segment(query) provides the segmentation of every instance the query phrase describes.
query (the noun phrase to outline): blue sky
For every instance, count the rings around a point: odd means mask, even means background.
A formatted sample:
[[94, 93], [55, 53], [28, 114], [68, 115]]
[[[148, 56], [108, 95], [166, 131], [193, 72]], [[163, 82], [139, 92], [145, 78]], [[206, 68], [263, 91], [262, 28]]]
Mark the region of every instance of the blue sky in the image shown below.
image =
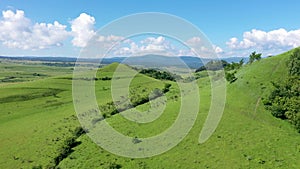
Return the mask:
[[[277, 1], [259, 0], [244, 1], [240, 0], [229, 0], [225, 1], [217, 0], [198, 1], [194, 0], [177, 1], [171, 0], [160, 0], [144, 1], [136, 0], [120, 1], [112, 0], [108, 1], [60, 0], [43, 1], [33, 0], [21, 1], [23, 0], [0, 0], [0, 8], [2, 15], [0, 21], [0, 55], [22, 56], [24, 55], [47, 56], [77, 56], [80, 50], [84, 45], [82, 41], [87, 39], [80, 39], [80, 30], [76, 32], [71, 28], [77, 18], [78, 24], [83, 23], [87, 24], [85, 29], [92, 29], [89, 31], [95, 31], [112, 21], [120, 17], [134, 13], [147, 12], [160, 12], [172, 14], [183, 18], [189, 21], [198, 27], [211, 41], [216, 46], [220, 49], [218, 54], [223, 57], [232, 56], [243, 56], [253, 50], [256, 50], [266, 55], [276, 54], [294, 47], [300, 46], [300, 12], [299, 14], [300, 1], [296, 0]], [[43, 30], [52, 35], [47, 35], [52, 42], [45, 41], [32, 34], [26, 36], [19, 30], [26, 31], [25, 27], [31, 27], [29, 32], [39, 32], [39, 30]], [[48, 22], [54, 25], [60, 32], [58, 33], [47, 26]], [[18, 15], [22, 17], [21, 21], [14, 22], [14, 17], [18, 19]], [[23, 43], [15, 38], [24, 39], [27, 41]], [[33, 41], [39, 41], [40, 43], [29, 44]], [[46, 22], [46, 27], [40, 24]], [[78, 42], [74, 42], [77, 35]], [[39, 24], [40, 26], [33, 27], [35, 24]], [[23, 11], [17, 14], [17, 10]], [[5, 17], [3, 12], [7, 12]], [[84, 32], [87, 34], [94, 32]], [[81, 15], [85, 12], [85, 16]], [[53, 23], [57, 20], [57, 24]]]

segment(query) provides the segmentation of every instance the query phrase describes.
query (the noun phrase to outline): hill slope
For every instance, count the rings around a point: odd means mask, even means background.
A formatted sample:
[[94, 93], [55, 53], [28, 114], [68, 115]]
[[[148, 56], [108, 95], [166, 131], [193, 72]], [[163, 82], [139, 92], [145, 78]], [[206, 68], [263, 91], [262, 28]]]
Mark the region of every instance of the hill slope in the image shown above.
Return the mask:
[[[237, 72], [237, 81], [227, 85], [227, 97], [225, 110], [221, 121], [216, 131], [208, 141], [203, 144], [198, 144], [198, 138], [210, 105], [210, 82], [208, 77], [198, 79], [200, 94], [200, 110], [195, 124], [185, 139], [174, 148], [163, 154], [149, 158], [141, 159], [132, 159], [116, 156], [99, 147], [85, 134], [76, 136], [74, 144], [70, 152], [56, 164], [53, 160], [60, 155], [66, 143], [76, 130], [79, 125], [73, 108], [72, 97], [71, 74], [62, 75], [53, 73], [46, 77], [27, 82], [6, 84], [1, 82], [0, 95], [0, 168], [30, 168], [34, 166], [48, 168], [55, 166], [62, 168], [174, 168], [282, 168], [297, 168], [300, 164], [300, 136], [288, 122], [277, 119], [264, 109], [261, 98], [266, 96], [271, 88], [271, 81], [281, 82], [286, 76], [286, 63], [292, 51], [246, 65]], [[176, 119], [178, 110], [180, 106], [180, 100], [176, 83], [167, 81], [161, 81], [139, 74], [131, 82], [132, 94], [137, 98], [147, 96], [153, 89], [158, 88], [162, 89], [165, 83], [172, 84], [170, 90], [166, 95], [168, 102], [165, 112], [153, 122], [148, 124], [139, 124], [126, 120], [119, 113], [107, 118], [107, 122], [117, 130], [130, 136], [147, 137], [156, 135], [167, 129]], [[110, 80], [97, 80], [95, 89], [97, 100], [100, 105], [111, 102], [110, 88], [111, 84]], [[101, 78], [106, 77], [111, 78], [118, 64], [114, 64], [98, 70], [97, 77]], [[136, 107], [140, 110], [145, 110], [149, 109], [149, 102]], [[15, 70], [24, 72], [28, 71], [26, 65], [18, 68], [23, 70]]]
[[[198, 144], [198, 138], [210, 104], [210, 96], [209, 81], [206, 77], [198, 80], [201, 97], [200, 111], [195, 125], [187, 137], [177, 146], [173, 149], [161, 155], [145, 159], [129, 159], [113, 155], [97, 146], [85, 135], [80, 138], [82, 142], [69, 157], [60, 163], [60, 168], [106, 168], [117, 166], [124, 168], [288, 168], [297, 168], [300, 164], [300, 136], [289, 123], [275, 118], [268, 112], [264, 108], [261, 102], [261, 98], [267, 95], [271, 88], [271, 81], [278, 81], [283, 80], [286, 76], [286, 63], [291, 52], [287, 52], [278, 56], [267, 58], [244, 67], [238, 71], [237, 76], [238, 80], [232, 84], [228, 84], [226, 106], [224, 114], [220, 124], [217, 130], [209, 140], [203, 144]], [[139, 136], [149, 136], [157, 134], [161, 127], [160, 123], [153, 122], [158, 127], [150, 130], [146, 128], [138, 126], [132, 127], [118, 116], [109, 119], [116, 129], [124, 133], [134, 133]], [[167, 106], [166, 113], [170, 115], [170, 120], [162, 118], [167, 124], [174, 118], [176, 109], [167, 108], [175, 105]]]

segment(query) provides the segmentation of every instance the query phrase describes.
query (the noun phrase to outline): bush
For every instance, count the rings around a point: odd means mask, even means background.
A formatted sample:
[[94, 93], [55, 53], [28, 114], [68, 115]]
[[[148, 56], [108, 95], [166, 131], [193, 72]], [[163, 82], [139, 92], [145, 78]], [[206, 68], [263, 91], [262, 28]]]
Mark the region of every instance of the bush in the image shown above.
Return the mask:
[[243, 66], [244, 62], [244, 61], [242, 58], [239, 62], [239, 63], [232, 62], [231, 64], [227, 64], [227, 66], [225, 68], [226, 71], [235, 70], [239, 69]]
[[165, 80], [176, 81], [176, 79], [178, 79], [182, 78], [178, 75], [172, 74], [168, 72], [164, 71], [162, 71], [154, 69], [143, 69], [138, 73], [144, 74], [151, 77], [156, 78], [154, 79]]
[[261, 60], [261, 55], [263, 54], [259, 53], [257, 54], [256, 52], [252, 52], [250, 56], [249, 55], [249, 59], [248, 63], [250, 63], [250, 64], [254, 62], [256, 59], [257, 61]]
[[169, 92], [171, 85], [172, 84], [166, 83], [164, 87], [162, 92], [165, 93]]
[[267, 110], [270, 110], [273, 116], [278, 117], [276, 118], [286, 119], [294, 125], [296, 129], [300, 132], [300, 112], [299, 114], [300, 106], [300, 61], [299, 63], [300, 57], [300, 50], [296, 49], [293, 54], [292, 54], [288, 63], [288, 70], [289, 75], [287, 79], [283, 82], [279, 83], [281, 84], [272, 83], [274, 88], [266, 99], [264, 99], [264, 104]]
[[81, 127], [76, 127], [73, 133], [74, 136], [77, 137], [78, 137], [85, 133], [84, 129], [80, 126]]
[[114, 163], [116, 162], [112, 162], [110, 163], [108, 168], [111, 169], [119, 169], [123, 167], [119, 164]]
[[293, 53], [290, 58], [288, 65], [289, 70], [289, 74], [292, 76], [300, 76], [300, 48], [297, 48]]
[[63, 159], [67, 157], [73, 152], [72, 148], [73, 148], [81, 143], [82, 142], [77, 142], [76, 139], [81, 136], [81, 135], [85, 133], [83, 128], [81, 127], [76, 127], [74, 131], [73, 132], [72, 136], [67, 138], [64, 142], [62, 146], [58, 151], [58, 155], [54, 158], [54, 163], [56, 167]]
[[238, 79], [235, 77], [235, 72], [231, 73], [227, 72], [225, 72], [225, 76], [226, 80], [230, 83], [232, 83]]
[[210, 61], [206, 64], [204, 65], [206, 66], [202, 66], [195, 71], [195, 73], [202, 71], [207, 70], [215, 71], [220, 70], [226, 67], [229, 63], [224, 60], [218, 61], [220, 60], [213, 60], [211, 61]]

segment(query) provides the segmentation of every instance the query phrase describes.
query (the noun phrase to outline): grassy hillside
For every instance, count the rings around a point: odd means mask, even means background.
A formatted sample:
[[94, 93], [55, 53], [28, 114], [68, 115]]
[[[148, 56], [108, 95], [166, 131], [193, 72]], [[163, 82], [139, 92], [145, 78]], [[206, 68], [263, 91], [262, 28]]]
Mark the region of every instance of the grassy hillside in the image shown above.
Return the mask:
[[[228, 84], [226, 108], [221, 122], [217, 130], [209, 140], [203, 144], [198, 144], [198, 137], [209, 107], [210, 92], [208, 87], [209, 83], [208, 78], [202, 78], [198, 80], [201, 97], [201, 102], [199, 115], [195, 125], [187, 137], [177, 146], [173, 149], [161, 155], [146, 159], [129, 159], [116, 156], [98, 147], [85, 135], [80, 138], [82, 142], [69, 157], [60, 163], [60, 168], [107, 168], [115, 166], [121, 166], [124, 168], [188, 168], [221, 168], [251, 168], [297, 168], [300, 164], [300, 139], [299, 134], [295, 131], [291, 125], [284, 121], [276, 119], [268, 112], [264, 108], [261, 102], [261, 98], [267, 95], [271, 88], [271, 81], [282, 81], [286, 76], [286, 63], [291, 52], [288, 52], [272, 58], [267, 58], [249, 65], [244, 66], [237, 74], [238, 80], [232, 84]], [[152, 124], [158, 128], [153, 129], [149, 126], [137, 125], [130, 125], [117, 115], [108, 120], [113, 124], [115, 128], [124, 133], [135, 133], [130, 135], [148, 136], [156, 134], [161, 131], [161, 124], [158, 120]], [[165, 113], [169, 115], [165, 118], [163, 117], [159, 118], [166, 123], [170, 123], [175, 116], [177, 102], [176, 104], [168, 106]]]
[[[200, 93], [200, 110], [195, 124], [186, 138], [174, 148], [163, 154], [149, 158], [141, 159], [134, 159], [117, 156], [108, 152], [95, 144], [86, 134], [78, 136], [70, 154], [56, 165], [54, 159], [59, 155], [67, 140], [74, 135], [74, 132], [79, 125], [73, 106], [72, 100], [71, 71], [60, 74], [51, 73], [48, 77], [40, 78], [30, 81], [20, 83], [16, 82], [0, 82], [0, 168], [25, 168], [40, 167], [47, 168], [56, 166], [62, 168], [189, 168], [297, 168], [300, 164], [300, 135], [288, 122], [277, 119], [264, 109], [261, 98], [266, 96], [272, 88], [271, 81], [279, 82], [285, 78], [287, 70], [286, 64], [291, 51], [277, 56], [270, 57], [243, 67], [236, 74], [238, 79], [233, 83], [227, 85], [226, 107], [221, 121], [216, 131], [208, 141], [203, 144], [198, 144], [198, 138], [209, 109], [211, 96], [209, 78], [204, 76], [197, 81]], [[108, 113], [107, 122], [120, 132], [133, 137], [146, 137], [153, 136], [167, 129], [176, 119], [180, 105], [179, 90], [175, 82], [161, 81], [139, 74], [133, 80], [130, 86], [132, 92], [130, 97], [140, 98], [148, 96], [150, 92], [156, 88], [162, 89], [167, 82], [172, 85], [166, 96], [168, 100], [165, 111], [161, 116], [151, 123], [139, 124], [126, 120], [119, 114], [112, 115]], [[99, 105], [105, 105], [111, 101], [111, 95], [110, 90], [111, 80], [100, 80], [105, 77], [111, 78], [118, 64], [113, 64], [98, 70], [95, 90]], [[32, 70], [28, 65], [12, 65], [16, 71]], [[139, 111], [149, 109], [149, 102], [138, 106]], [[49, 67], [41, 66], [38, 70], [50, 71]]]
[[[71, 137], [79, 123], [74, 110], [72, 96], [72, 73], [62, 75], [58, 72], [55, 76], [50, 74], [47, 78], [39, 78], [35, 80], [25, 81], [21, 83], [17, 82], [2, 82], [0, 90], [0, 131], [1, 135], [0, 140], [0, 145], [1, 149], [0, 154], [0, 168], [29, 168], [36, 166], [50, 167], [55, 165], [54, 159], [59, 155], [61, 149], [64, 145], [66, 140]], [[164, 83], [154, 79], [142, 75], [138, 75], [133, 82], [132, 87], [141, 86], [146, 89], [145, 93], [152, 91], [155, 88], [163, 88]], [[96, 94], [100, 105], [105, 104], [111, 101], [110, 89], [110, 81], [102, 80], [97, 81]], [[32, 65], [25, 65], [15, 64], [8, 66], [13, 68], [18, 72], [32, 72]], [[111, 76], [116, 65], [114, 64], [100, 70], [100, 74], [99, 72], [96, 77]], [[45, 67], [39, 66], [39, 72], [43, 71], [48, 72], [50, 67]]]

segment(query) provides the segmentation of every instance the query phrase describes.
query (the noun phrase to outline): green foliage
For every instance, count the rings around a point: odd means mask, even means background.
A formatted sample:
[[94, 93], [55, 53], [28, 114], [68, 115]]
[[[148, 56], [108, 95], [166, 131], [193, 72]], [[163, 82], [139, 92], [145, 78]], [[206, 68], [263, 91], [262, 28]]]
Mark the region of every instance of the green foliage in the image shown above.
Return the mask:
[[195, 73], [200, 72], [208, 69], [204, 66], [199, 67], [201, 68], [196, 69]]
[[289, 77], [283, 82], [279, 84], [273, 83], [274, 89], [270, 94], [267, 99], [264, 100], [264, 103], [267, 109], [271, 111], [272, 115], [278, 118], [285, 119], [289, 120], [291, 123], [295, 125], [296, 129], [300, 132], [300, 112], [299, 114], [300, 106], [300, 67], [299, 63], [300, 57], [300, 50], [298, 49], [297, 48], [291, 56], [288, 63], [288, 69]]
[[111, 80], [113, 78], [109, 77], [105, 76], [106, 77], [99, 78], [95, 78], [95, 80], [101, 80], [106, 81], [107, 80]]
[[0, 99], [0, 104], [3, 103], [13, 102], [22, 101], [34, 100], [35, 99], [47, 97], [56, 97], [57, 99], [59, 93], [63, 92], [63, 90], [59, 89], [51, 89], [53, 88], [46, 89], [40, 88], [36, 88], [34, 89], [42, 91], [44, 92], [39, 92], [27, 94], [23, 94], [13, 95], [1, 98]]
[[58, 151], [59, 152], [58, 156], [54, 158], [54, 160], [55, 166], [59, 164], [60, 160], [61, 161], [69, 155], [72, 151], [72, 147], [74, 147], [75, 143], [76, 142], [74, 137], [70, 137], [66, 139], [63, 145]]
[[224, 68], [228, 65], [230, 64], [224, 60], [212, 60], [205, 64], [205, 66], [202, 66], [195, 71], [196, 73], [204, 70], [208, 70], [215, 71], [220, 70]]
[[232, 83], [238, 79], [235, 77], [235, 73], [237, 72], [228, 73], [230, 72], [225, 72], [225, 77], [228, 82]]
[[[225, 72], [225, 77], [228, 82], [232, 83], [237, 80], [236, 75], [235, 77], [236, 71], [236, 70], [241, 68], [244, 63], [243, 59], [238, 63], [234, 63], [236, 62], [229, 63], [224, 60], [219, 60], [221, 61], [215, 60], [211, 61], [206, 64], [206, 65], [199, 68], [195, 71], [196, 73], [196, 79], [202, 78], [203, 77], [207, 77], [208, 75], [207, 73], [203, 74], [199, 74], [205, 70], [215, 71], [220, 70], [224, 68]], [[232, 70], [235, 70], [233, 73]], [[213, 76], [216, 77], [218, 76]]]
[[85, 133], [84, 129], [80, 126], [79, 126], [77, 127], [76, 127], [73, 133], [74, 136], [77, 137], [78, 137]]
[[244, 63], [244, 59], [241, 59], [239, 62], [239, 66], [241, 67]]
[[244, 62], [244, 61], [242, 58], [239, 62], [239, 63], [232, 62], [231, 64], [228, 63], [225, 68], [226, 71], [235, 70], [239, 69], [243, 66]]
[[263, 54], [259, 53], [256, 53], [255, 51], [250, 54], [248, 63], [252, 64], [250, 63], [253, 63], [256, 59], [257, 61], [261, 60], [261, 55]]
[[110, 169], [119, 169], [123, 167], [119, 164], [114, 163], [116, 162], [111, 162], [108, 167]]
[[165, 80], [176, 81], [176, 79], [180, 79], [181, 77], [179, 76], [166, 71], [162, 71], [154, 69], [143, 69], [138, 73], [144, 74], [151, 77], [156, 78], [154, 79]]
[[[199, 72], [198, 72], [194, 74], [196, 80], [197, 79], [204, 78], [209, 76], [208, 72], [206, 71], [201, 71]], [[212, 71], [210, 73], [213, 75], [216, 73]]]
[[71, 62], [46, 62], [42, 63], [43, 65], [57, 67], [74, 67], [75, 65], [75, 63]]
[[289, 72], [290, 75], [293, 76], [300, 76], [300, 48], [297, 48], [291, 56], [288, 64]]
[[169, 92], [170, 88], [172, 85], [170, 83], [166, 83], [162, 91], [164, 93], [165, 93]]
[[73, 130], [73, 135], [69, 137], [64, 141], [62, 146], [58, 149], [58, 154], [54, 159], [54, 164], [53, 168], [59, 164], [63, 159], [67, 157], [73, 152], [72, 148], [73, 148], [80, 144], [81, 142], [76, 141], [77, 138], [81, 136], [81, 135], [85, 133], [82, 127], [76, 127], [74, 131]]
[[[118, 113], [129, 109], [146, 103], [161, 96], [165, 93], [169, 92], [172, 85], [169, 83], [165, 83], [164, 87], [162, 90], [158, 88], [154, 88], [154, 89], [151, 93], [146, 89], [139, 86], [138, 87], [134, 89], [130, 89], [130, 95], [129, 97], [131, 104], [127, 104], [122, 102], [118, 102], [118, 106], [117, 107], [113, 101], [111, 101], [105, 104], [100, 105], [99, 108], [99, 109], [103, 115], [104, 118], [109, 117]], [[102, 118], [96, 118], [92, 120], [92, 123], [95, 124], [100, 121], [104, 119]]]
[[132, 140], [132, 141], [134, 144], [138, 144], [139, 143], [143, 141], [138, 138], [139, 137], [134, 137]]

